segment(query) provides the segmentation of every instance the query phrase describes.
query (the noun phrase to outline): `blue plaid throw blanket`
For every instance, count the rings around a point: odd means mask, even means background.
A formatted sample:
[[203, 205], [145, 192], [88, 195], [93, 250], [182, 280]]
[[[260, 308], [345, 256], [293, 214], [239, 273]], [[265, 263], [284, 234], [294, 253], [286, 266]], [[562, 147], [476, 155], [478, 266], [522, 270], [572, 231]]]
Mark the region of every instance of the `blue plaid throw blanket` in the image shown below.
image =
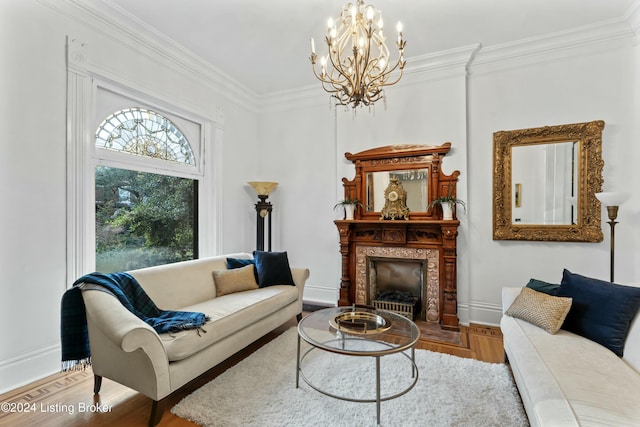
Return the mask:
[[127, 273], [113, 273], [105, 274], [96, 272], [79, 278], [63, 296], [61, 303], [61, 327], [62, 371], [78, 368], [83, 368], [91, 364], [89, 342], [85, 307], [81, 292], [83, 284], [97, 285], [93, 289], [102, 290], [115, 296], [127, 309], [152, 327], [159, 333], [175, 332], [186, 329], [199, 329], [210, 318], [203, 313], [165, 310], [158, 309], [133, 276]]

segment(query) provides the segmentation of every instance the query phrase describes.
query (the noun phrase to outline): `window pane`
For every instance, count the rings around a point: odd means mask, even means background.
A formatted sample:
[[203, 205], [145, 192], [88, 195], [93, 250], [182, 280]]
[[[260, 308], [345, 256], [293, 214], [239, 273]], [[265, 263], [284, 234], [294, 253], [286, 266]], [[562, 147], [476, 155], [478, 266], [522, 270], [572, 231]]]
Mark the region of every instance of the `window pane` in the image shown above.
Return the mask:
[[187, 260], [197, 258], [197, 180], [162, 175], [102, 166], [98, 166], [95, 171], [96, 247], [96, 270], [104, 273], [127, 270]]
[[134, 155], [157, 158], [173, 162], [195, 165], [194, 155], [188, 142], [184, 136], [170, 120], [153, 111], [137, 108], [131, 108], [113, 113], [102, 122], [96, 132], [96, 146], [100, 148], [129, 153]]

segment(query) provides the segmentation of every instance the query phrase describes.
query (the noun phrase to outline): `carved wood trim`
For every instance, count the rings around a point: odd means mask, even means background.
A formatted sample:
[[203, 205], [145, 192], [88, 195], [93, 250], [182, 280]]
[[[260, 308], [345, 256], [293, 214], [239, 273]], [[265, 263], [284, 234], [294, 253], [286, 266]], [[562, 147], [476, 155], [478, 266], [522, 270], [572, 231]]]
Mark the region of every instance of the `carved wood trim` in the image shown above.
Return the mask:
[[[456, 196], [456, 187], [459, 171], [455, 171], [450, 175], [445, 175], [441, 169], [442, 160], [451, 149], [451, 143], [447, 142], [441, 145], [400, 144], [374, 148], [357, 153], [345, 153], [345, 157], [355, 164], [355, 176], [353, 181], [343, 177], [344, 195], [345, 199], [357, 199], [362, 202], [367, 199], [366, 176], [367, 172], [400, 170], [407, 169], [429, 169], [429, 176], [427, 185], [428, 195], [428, 202], [424, 211], [408, 213], [409, 219], [420, 220], [435, 220], [441, 218], [442, 214], [439, 207], [434, 208], [430, 207], [430, 203], [439, 197], [449, 194]], [[380, 212], [367, 212], [359, 207], [356, 212], [355, 219], [379, 219]]]
[[[364, 212], [364, 208], [356, 210], [355, 220], [335, 220], [339, 232], [342, 268], [339, 305], [350, 305], [354, 303], [370, 304], [362, 294], [363, 290], [358, 282], [358, 252], [366, 249], [375, 253], [428, 253], [437, 258], [429, 261], [429, 273], [438, 276], [429, 278], [429, 283], [438, 285], [429, 295], [428, 321], [438, 321], [443, 329], [459, 330], [457, 311], [457, 264], [456, 241], [459, 224], [458, 219], [442, 221], [440, 209], [429, 208], [424, 212], [409, 212], [409, 219], [393, 220], [380, 220], [380, 212]], [[345, 198], [365, 201], [367, 192], [365, 176], [368, 172], [410, 169], [428, 169], [427, 186], [429, 202], [446, 195], [455, 195], [459, 171], [446, 176], [441, 169], [442, 161], [451, 148], [451, 143], [447, 142], [440, 146], [411, 144], [393, 145], [375, 148], [357, 153], [345, 153], [345, 157], [355, 164], [355, 177], [351, 180], [343, 178]]]
[[447, 142], [439, 146], [433, 145], [409, 144], [398, 144], [379, 147], [363, 151], [354, 154], [347, 152], [344, 157], [353, 162], [360, 160], [371, 160], [377, 162], [384, 160], [389, 160], [393, 163], [407, 161], [405, 157], [413, 157], [437, 154], [445, 154], [449, 152], [451, 147], [451, 143]]
[[[430, 321], [438, 321], [443, 329], [459, 330], [459, 324], [457, 313], [457, 261], [456, 242], [458, 233], [459, 221], [409, 221], [336, 220], [335, 223], [339, 231], [342, 268], [339, 305], [366, 304], [366, 289], [358, 282], [359, 270], [358, 254], [366, 248], [379, 256], [395, 254], [405, 258], [409, 254], [428, 252], [438, 254], [437, 269], [433, 271], [434, 265], [429, 266], [431, 273], [437, 270], [437, 280], [430, 276], [429, 281], [438, 285], [437, 297], [438, 309], [427, 311]], [[436, 300], [430, 295], [431, 303]], [[437, 320], [433, 317], [437, 313]]]

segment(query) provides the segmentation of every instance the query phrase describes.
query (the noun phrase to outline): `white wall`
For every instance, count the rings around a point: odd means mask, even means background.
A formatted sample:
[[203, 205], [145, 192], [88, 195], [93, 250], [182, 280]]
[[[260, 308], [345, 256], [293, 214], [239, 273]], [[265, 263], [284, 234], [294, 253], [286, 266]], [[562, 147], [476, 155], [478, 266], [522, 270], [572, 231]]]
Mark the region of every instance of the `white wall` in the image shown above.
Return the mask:
[[[640, 196], [631, 183], [639, 182], [640, 138], [636, 117], [640, 111], [640, 90], [637, 84], [639, 48], [633, 46], [630, 31], [603, 43], [555, 44], [543, 39], [538, 50], [527, 45], [483, 49], [474, 57], [477, 45], [410, 61], [403, 81], [388, 90], [388, 108], [378, 105], [373, 113], [358, 109], [357, 115], [329, 109], [327, 98], [318, 85], [295, 94], [281, 95], [256, 102], [249, 92], [228, 82], [207, 81], [207, 75], [216, 73], [166, 41], [154, 42], [137, 32], [111, 26], [104, 13], [93, 14], [77, 3], [24, 0], [3, 2], [0, 18], [0, 127], [3, 131], [0, 171], [3, 207], [0, 211], [0, 296], [0, 321], [5, 327], [0, 338], [0, 393], [59, 370], [59, 303], [66, 284], [66, 84], [65, 39], [70, 34], [86, 42], [89, 55], [96, 67], [157, 97], [216, 123], [214, 131], [222, 169], [215, 172], [220, 188], [215, 229], [218, 253], [253, 250], [255, 239], [255, 195], [245, 182], [263, 178], [281, 182], [270, 198], [274, 205], [274, 250], [288, 250], [292, 263], [312, 270], [306, 297], [315, 302], [336, 303], [340, 276], [340, 257], [333, 205], [343, 197], [341, 178], [353, 178], [354, 168], [343, 154], [396, 143], [440, 144], [450, 140], [454, 148], [443, 164], [444, 172], [461, 171], [458, 196], [467, 202], [458, 240], [459, 317], [462, 322], [497, 323], [500, 315], [500, 287], [507, 285], [523, 286], [531, 277], [559, 282], [563, 268], [604, 279], [608, 278], [608, 227], [603, 243], [502, 242], [492, 240], [492, 133], [496, 131], [604, 119], [605, 190], [627, 189], [635, 195], [619, 212], [616, 278], [623, 282], [640, 282], [639, 213]], [[148, 56], [143, 51], [156, 43], [158, 49]], [[182, 60], [192, 66], [189, 70], [179, 64]], [[78, 10], [66, 10], [73, 3]]]
[[3, 130], [0, 176], [2, 201], [3, 207], [0, 211], [1, 242], [0, 265], [1, 276], [0, 321], [5, 326], [0, 341], [0, 391], [12, 385], [50, 373], [56, 368], [56, 358], [52, 357], [58, 349], [59, 333], [58, 322], [60, 297], [65, 285], [65, 187], [65, 91], [66, 73], [64, 61], [64, 37], [59, 38], [47, 20], [51, 12], [30, 2], [14, 2], [0, 16], [0, 40], [2, 63], [0, 126]]
[[469, 167], [472, 178], [469, 190], [470, 220], [469, 240], [470, 272], [470, 321], [493, 323], [497, 321], [496, 308], [500, 301], [500, 287], [505, 286], [524, 286], [531, 277], [559, 284], [563, 268], [581, 274], [607, 280], [609, 276], [609, 256], [608, 224], [603, 224], [606, 240], [601, 243], [570, 243], [493, 241], [491, 200], [492, 184], [492, 133], [497, 131], [601, 120], [606, 123], [603, 135], [604, 189], [635, 192], [635, 198], [621, 208], [616, 243], [616, 279], [621, 282], [637, 282], [640, 278], [633, 262], [638, 253], [637, 236], [638, 222], [637, 213], [640, 194], [632, 184], [638, 159], [634, 141], [637, 134], [637, 106], [633, 105], [633, 87], [637, 70], [631, 37], [579, 47], [564, 48], [531, 57], [493, 62], [479, 53], [471, 71], [469, 101], [470, 116]]
[[[202, 78], [207, 68], [191, 58], [181, 56], [165, 43], [158, 52], [144, 51], [150, 46], [147, 40], [122, 33], [110, 25], [103, 14], [98, 19], [82, 8], [66, 10], [70, 3], [29, 0], [3, 1], [0, 16], [0, 125], [2, 131], [0, 161], [0, 183], [2, 202], [0, 213], [0, 321], [4, 328], [0, 338], [0, 393], [60, 370], [59, 325], [61, 296], [69, 284], [66, 279], [67, 250], [66, 213], [66, 118], [67, 74], [65, 46], [68, 34], [85, 43], [87, 58], [93, 70], [143, 91], [157, 100], [190, 112], [214, 123], [216, 150], [224, 159], [216, 175], [220, 181], [218, 222], [226, 224], [220, 230], [221, 236], [209, 235], [202, 238], [217, 241], [219, 253], [249, 250], [255, 237], [249, 231], [248, 220], [238, 213], [238, 207], [245, 207], [244, 186], [248, 171], [255, 169], [259, 160], [252, 154], [258, 146], [256, 117], [254, 112], [242, 103], [244, 94], [236, 89], [240, 103], [233, 103], [223, 94], [229, 90]], [[189, 71], [170, 56], [177, 56], [190, 66]]]
[[[340, 264], [339, 247], [337, 240], [337, 231], [333, 224], [334, 214], [333, 207], [336, 202], [333, 180], [335, 173], [335, 139], [334, 112], [329, 108], [325, 98], [314, 97], [301, 99], [294, 110], [274, 107], [259, 116], [259, 131], [260, 145], [257, 153], [260, 158], [256, 175], [262, 179], [276, 181], [280, 183], [269, 199], [274, 206], [272, 214], [274, 251], [287, 251], [291, 265], [310, 268], [311, 274], [305, 286], [305, 299], [310, 302], [335, 303], [340, 275], [334, 275]], [[249, 227], [255, 230], [255, 210], [252, 215]], [[252, 193], [251, 201], [257, 198]]]
[[[619, 211], [620, 222], [623, 216], [628, 223], [625, 227], [626, 241], [626, 250], [629, 251], [629, 256], [625, 258], [624, 267], [626, 276], [630, 282], [640, 283], [640, 226], [640, 196], [635, 184], [640, 182], [640, 168], [636, 166], [640, 159], [640, 144], [636, 143], [640, 140], [640, 124], [636, 121], [631, 131], [630, 140], [623, 144], [624, 152], [615, 157], [629, 158], [624, 167], [634, 163], [629, 172], [629, 182], [619, 181], [615, 182], [617, 188], [623, 188], [627, 191], [632, 192], [632, 198]], [[630, 107], [631, 112], [637, 117], [640, 110], [640, 68], [640, 47], [636, 46], [634, 50], [634, 68], [633, 77], [628, 86], [628, 93], [632, 100]], [[610, 164], [616, 164], [610, 154], [607, 158]], [[609, 189], [615, 188], [610, 185]]]

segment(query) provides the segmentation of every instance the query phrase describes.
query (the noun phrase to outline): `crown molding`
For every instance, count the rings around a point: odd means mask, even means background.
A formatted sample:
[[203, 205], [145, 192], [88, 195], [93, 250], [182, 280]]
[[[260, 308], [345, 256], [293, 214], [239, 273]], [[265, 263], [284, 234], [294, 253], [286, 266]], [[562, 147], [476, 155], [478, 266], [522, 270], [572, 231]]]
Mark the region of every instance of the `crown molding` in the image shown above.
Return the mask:
[[420, 74], [444, 71], [461, 71], [465, 74], [468, 67], [483, 46], [479, 43], [469, 45], [419, 56], [408, 59], [405, 74]]
[[625, 15], [626, 20], [629, 24], [634, 34], [636, 43], [640, 42], [640, 0], [636, 0], [629, 9]]
[[[281, 92], [258, 94], [208, 62], [108, 0], [36, 0], [41, 3], [74, 20], [90, 27], [100, 34], [154, 61], [159, 62], [206, 87], [255, 114], [264, 111], [291, 109], [290, 105], [313, 105], [326, 102], [325, 93], [317, 87], [311, 85]], [[624, 17], [564, 31], [502, 44], [484, 47], [479, 43], [439, 52], [408, 58], [405, 70], [405, 79], [412, 83], [435, 79], [456, 77], [494, 66], [525, 64], [545, 58], [564, 57], [567, 52], [617, 40], [628, 39], [636, 41], [640, 35], [640, 0], [636, 0]], [[87, 62], [98, 71], [114, 74], [119, 73], [107, 64], [99, 64], [92, 58]]]
[[559, 55], [566, 56], [567, 51], [574, 51], [581, 48], [586, 48], [607, 42], [628, 39], [634, 35], [630, 23], [623, 17], [594, 24], [571, 29], [568, 30], [491, 46], [484, 47], [474, 60], [471, 67], [476, 67], [536, 58], [538, 61], [540, 56], [550, 56]]
[[[253, 112], [257, 111], [256, 102], [257, 94], [249, 88], [147, 24], [122, 9], [108, 0], [103, 0], [99, 2], [83, 0], [37, 0], [41, 3], [63, 15], [89, 27], [106, 38], [126, 46], [133, 51], [155, 62], [161, 62], [162, 66], [167, 66], [202, 85], [210, 88], [228, 99]], [[104, 70], [113, 75], [119, 73], [106, 64], [100, 64], [93, 58], [89, 63], [90, 67]]]
[[[485, 47], [479, 43], [411, 58], [408, 58], [403, 82], [407, 80], [413, 84], [430, 80], [460, 77], [481, 69], [517, 64], [524, 65], [532, 62], [539, 62], [541, 57], [566, 57], [568, 51], [574, 53], [581, 49], [588, 49], [604, 43], [628, 40], [640, 33], [640, 0], [637, 1], [625, 17], [555, 33], [519, 40], [513, 42]], [[258, 99], [261, 106], [283, 111], [294, 107], [299, 108], [303, 100], [310, 104], [319, 98], [313, 94], [327, 95], [317, 87], [309, 86], [288, 91], [261, 95]]]
[[[413, 84], [429, 80], [447, 78], [464, 77], [471, 62], [481, 47], [480, 43], [425, 55], [408, 58], [401, 84], [407, 82]], [[258, 104], [265, 110], [270, 112], [291, 110], [314, 105], [327, 105], [331, 108], [335, 108], [331, 104], [330, 95], [324, 91], [319, 83], [316, 85], [312, 85], [280, 92], [265, 94], [260, 96]]]
[[263, 94], [258, 97], [257, 103], [260, 107], [260, 113], [282, 112], [294, 109], [307, 108], [317, 106], [330, 108], [334, 108], [331, 102], [329, 94], [323, 90], [319, 83], [318, 85], [310, 85], [293, 89]]

